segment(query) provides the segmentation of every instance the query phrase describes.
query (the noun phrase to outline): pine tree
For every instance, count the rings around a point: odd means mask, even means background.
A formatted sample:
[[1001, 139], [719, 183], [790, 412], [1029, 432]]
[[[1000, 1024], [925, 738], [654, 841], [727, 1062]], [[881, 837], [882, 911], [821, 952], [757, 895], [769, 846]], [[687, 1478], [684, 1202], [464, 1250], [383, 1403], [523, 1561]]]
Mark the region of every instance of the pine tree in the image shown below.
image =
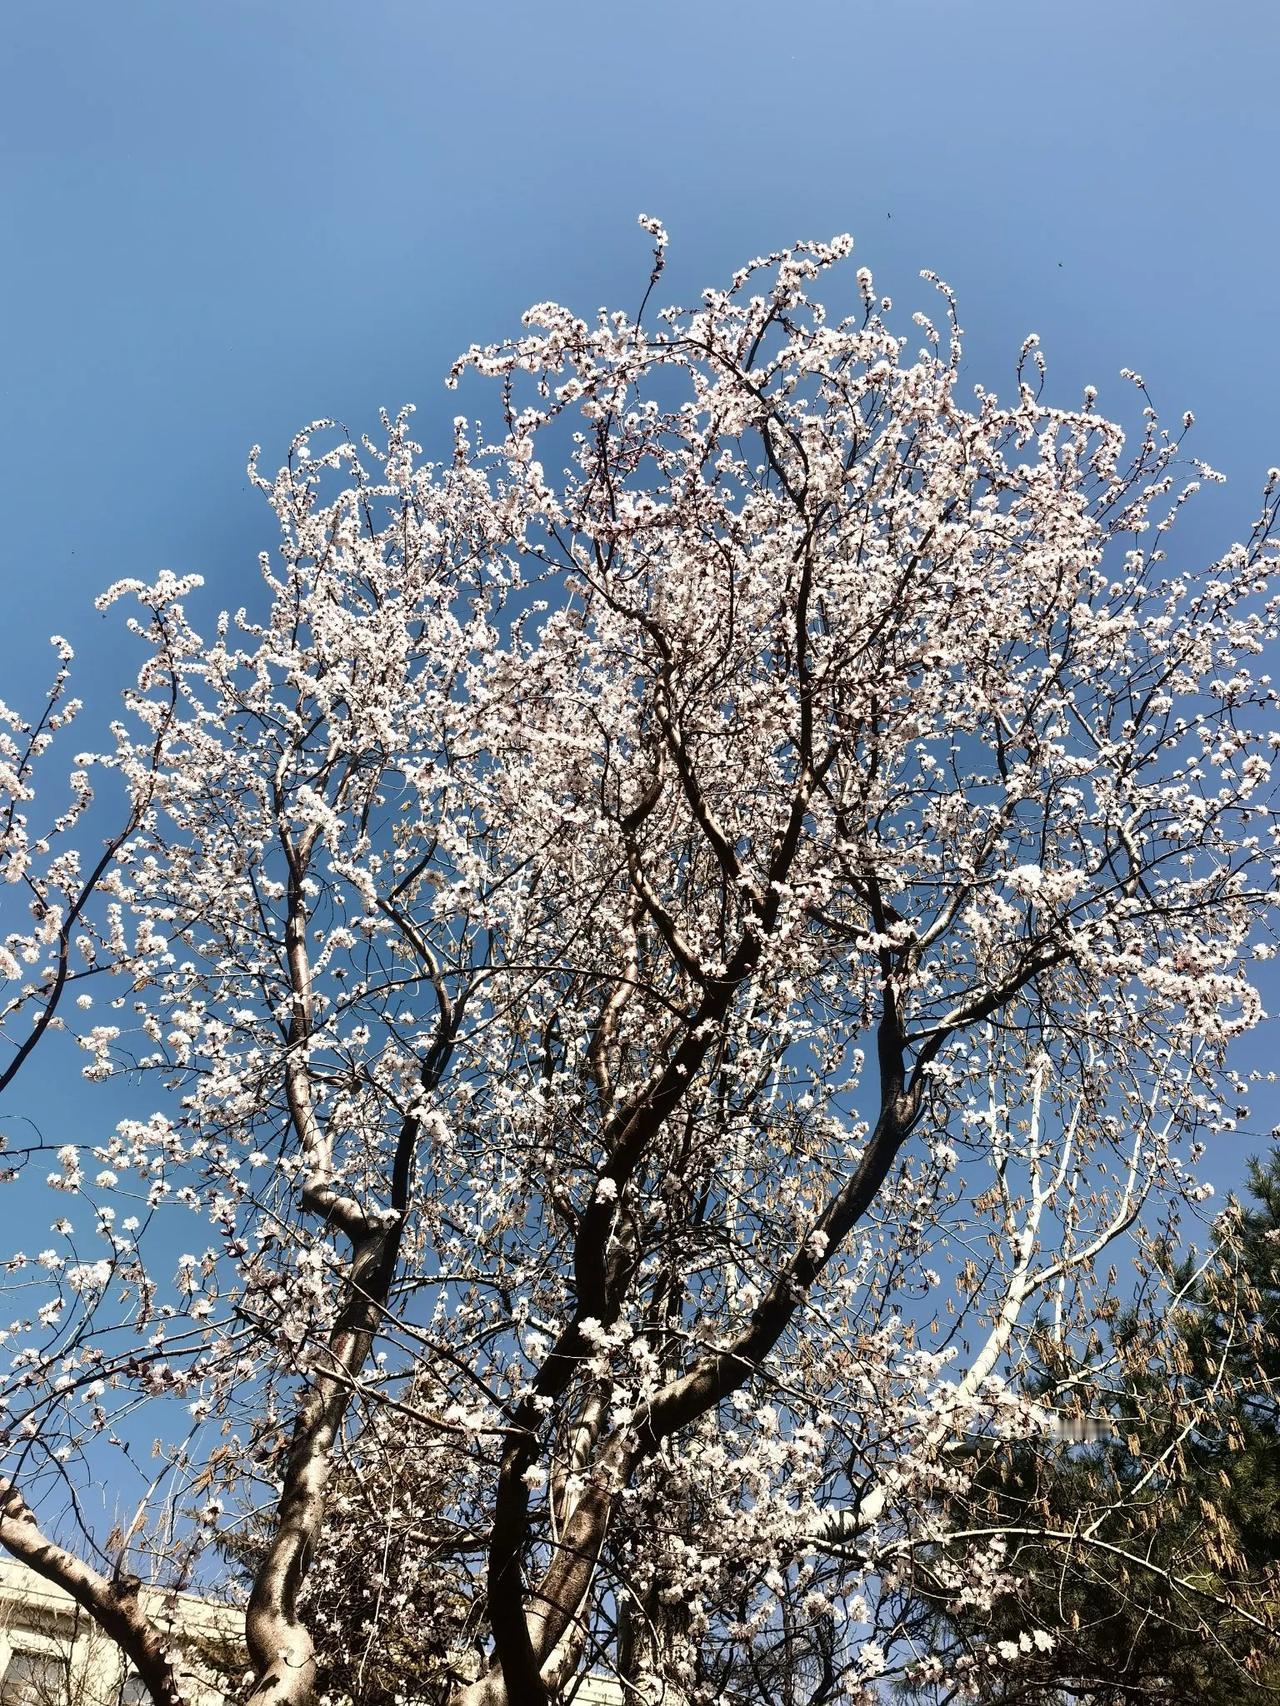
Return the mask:
[[[1162, 1342], [1140, 1302], [1116, 1313], [1108, 1345], [1124, 1375], [1107, 1416], [1062, 1429], [1067, 1436], [1050, 1449], [1018, 1441], [994, 1458], [984, 1478], [985, 1512], [1026, 1535], [1009, 1549], [1009, 1587], [986, 1612], [948, 1601], [943, 1552], [922, 1569], [916, 1588], [936, 1608], [931, 1641], [938, 1648], [967, 1647], [976, 1658], [977, 1697], [989, 1702], [1116, 1706], [1139, 1700], [1177, 1706], [1232, 1706], [1280, 1698], [1280, 1155], [1278, 1148], [1265, 1163], [1250, 1162], [1248, 1206], [1231, 1205], [1217, 1228], [1208, 1261], [1192, 1253], [1174, 1264], [1157, 1248], [1152, 1258], [1168, 1263], [1171, 1289], [1185, 1297]], [[1033, 1389], [1046, 1403], [1070, 1384], [1066, 1363], [1049, 1351]], [[935, 1698], [927, 1682], [906, 1691], [919, 1700]], [[1034, 1632], [1053, 1637], [1042, 1651]], [[1020, 1648], [1017, 1666], [1003, 1662]]]

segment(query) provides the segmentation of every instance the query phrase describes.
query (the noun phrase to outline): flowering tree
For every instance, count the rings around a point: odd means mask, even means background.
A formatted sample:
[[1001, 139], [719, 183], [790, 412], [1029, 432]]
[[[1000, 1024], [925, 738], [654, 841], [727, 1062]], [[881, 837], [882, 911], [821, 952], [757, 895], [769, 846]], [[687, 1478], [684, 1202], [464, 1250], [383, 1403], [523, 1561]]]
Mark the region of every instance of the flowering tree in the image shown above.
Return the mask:
[[[1261, 1016], [1247, 967], [1273, 884], [1266, 683], [1250, 666], [1276, 632], [1268, 590], [1280, 474], [1247, 540], [1202, 571], [1171, 557], [1171, 526], [1206, 469], [1144, 409], [1135, 446], [1093, 408], [1045, 404], [1035, 339], [1024, 344], [1014, 400], [962, 400], [953, 302], [912, 355], [863, 268], [853, 317], [829, 320], [816, 289], [851, 247], [844, 238], [758, 259], [692, 310], [584, 321], [543, 303], [514, 343], [469, 352], [452, 378], [498, 382], [497, 429], [456, 422], [452, 461], [424, 464], [402, 414], [360, 448], [318, 423], [262, 487], [282, 527], [263, 602], [198, 634], [184, 609], [193, 581], [118, 584], [101, 602], [139, 599], [144, 662], [109, 759], [129, 786], [130, 825], [103, 865], [97, 932], [72, 941], [66, 882], [9, 946], [19, 1000], [48, 1001], [61, 958], [116, 970], [111, 1019], [81, 1035], [90, 1079], [130, 1078], [139, 1116], [57, 1151], [61, 1247], [9, 1261], [17, 1288], [0, 1541], [67, 1586], [124, 1645], [158, 1702], [182, 1699], [185, 1679], [137, 1601], [138, 1564], [190, 1579], [252, 1492], [259, 1520], [246, 1627], [254, 1702], [303, 1706], [315, 1697], [333, 1583], [370, 1580], [383, 1618], [404, 1610], [412, 1583], [367, 1564], [409, 1533], [433, 1561], [432, 1658], [402, 1692], [469, 1706], [559, 1699], [586, 1669], [615, 1667], [642, 1699], [697, 1699], [745, 1674], [781, 1616], [802, 1619], [824, 1688], [854, 1698], [890, 1673], [928, 1674], [906, 1590], [913, 1558], [945, 1547], [948, 1592], [972, 1604], [1001, 1589], [1001, 1532], [938, 1529], [980, 1467], [973, 1440], [1048, 1431], [1096, 1403], [1098, 1265], [1119, 1240], [1168, 1233], [1205, 1136], [1230, 1125], [1240, 1093], [1223, 1051]], [[130, 1518], [101, 1540], [45, 1513], [115, 1451], [131, 1462], [144, 1403], [160, 1464]], [[1079, 1369], [1055, 1406], [1030, 1401], [1017, 1378], [1033, 1334], [1047, 1333]], [[35, 1145], [13, 1143], [20, 1192]], [[983, 1655], [947, 1658], [959, 1686]]]

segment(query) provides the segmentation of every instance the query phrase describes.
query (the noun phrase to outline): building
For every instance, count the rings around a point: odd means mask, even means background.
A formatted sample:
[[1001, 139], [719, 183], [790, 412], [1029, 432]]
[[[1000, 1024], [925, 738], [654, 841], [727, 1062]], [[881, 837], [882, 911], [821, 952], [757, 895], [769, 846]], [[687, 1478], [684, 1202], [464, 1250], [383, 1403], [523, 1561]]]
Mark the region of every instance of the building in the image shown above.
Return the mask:
[[[114, 1642], [104, 1635], [68, 1594], [17, 1561], [0, 1561], [0, 1706], [150, 1706], [150, 1696]], [[185, 1680], [195, 1706], [224, 1706], [240, 1694], [227, 1695], [226, 1677], [244, 1675], [243, 1610], [191, 1595], [142, 1590], [151, 1618], [171, 1630], [184, 1658]], [[620, 1706], [624, 1692], [614, 1680], [599, 1675], [584, 1678], [574, 1696], [575, 1706]]]
[[[149, 1706], [149, 1697], [139, 1678], [131, 1674], [123, 1653], [65, 1593], [16, 1560], [0, 1562], [0, 1706]], [[143, 1589], [143, 1598], [155, 1623], [172, 1630], [196, 1706], [224, 1706], [227, 1696], [218, 1679], [218, 1660], [225, 1675], [243, 1667], [243, 1613], [237, 1608], [188, 1595]]]

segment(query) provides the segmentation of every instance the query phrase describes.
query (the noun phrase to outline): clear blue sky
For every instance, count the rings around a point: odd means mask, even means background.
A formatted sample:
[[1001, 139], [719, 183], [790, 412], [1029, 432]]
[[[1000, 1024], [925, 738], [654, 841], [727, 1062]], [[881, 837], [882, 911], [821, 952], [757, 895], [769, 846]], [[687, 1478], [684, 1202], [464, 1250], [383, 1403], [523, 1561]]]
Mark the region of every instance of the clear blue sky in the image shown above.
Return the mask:
[[1263, 468], [1280, 460], [1280, 336], [1277, 331], [1280, 10], [1273, 0], [1070, 0], [655, 0], [628, 6], [582, 0], [38, 0], [6, 9], [0, 115], [6, 345], [0, 378], [6, 620], [0, 633], [0, 696], [29, 702], [50, 671], [44, 636], [64, 631], [82, 654], [81, 687], [104, 709], [129, 657], [117, 621], [92, 614], [91, 596], [118, 576], [202, 571], [220, 604], [251, 596], [257, 550], [273, 543], [270, 516], [242, 474], [253, 441], [273, 468], [294, 428], [323, 414], [365, 429], [381, 406], [416, 401], [427, 442], [455, 410], [439, 380], [460, 348], [513, 331], [525, 304], [551, 295], [580, 308], [636, 304], [649, 262], [636, 213], [659, 214], [672, 230], [671, 293], [688, 298], [751, 255], [792, 239], [849, 230], [884, 290], [909, 298], [919, 268], [932, 266], [958, 289], [972, 378], [1003, 387], [1025, 331], [1042, 334], [1054, 393], [1072, 401], [1087, 380], [1121, 408], [1120, 366], [1139, 368], [1166, 414], [1196, 410], [1198, 451], [1232, 477], [1207, 509], [1206, 540], [1248, 524]]

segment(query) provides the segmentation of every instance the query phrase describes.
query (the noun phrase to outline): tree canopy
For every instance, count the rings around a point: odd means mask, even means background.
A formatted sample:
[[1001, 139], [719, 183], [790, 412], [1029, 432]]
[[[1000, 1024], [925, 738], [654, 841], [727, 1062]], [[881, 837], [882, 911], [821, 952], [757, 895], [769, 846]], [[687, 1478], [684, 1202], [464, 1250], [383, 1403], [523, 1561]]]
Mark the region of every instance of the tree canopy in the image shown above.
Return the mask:
[[[1174, 526], [1209, 469], [1162, 427], [1136, 375], [1137, 428], [1045, 400], [1037, 340], [1023, 344], [1011, 398], [961, 387], [961, 334], [948, 288], [911, 349], [865, 267], [846, 285], [843, 237], [757, 259], [690, 308], [582, 318], [543, 302], [512, 342], [468, 352], [451, 382], [491, 381], [489, 425], [457, 417], [450, 457], [424, 462], [404, 412], [359, 446], [323, 421], [299, 435], [277, 475], [251, 470], [281, 528], [258, 601], [196, 631], [193, 576], [116, 584], [100, 603], [128, 605], [141, 663], [107, 753], [76, 759], [67, 809], [50, 772], [73, 712], [62, 676], [43, 722], [5, 712], [6, 1037], [12, 1078], [39, 1038], [75, 1030], [91, 1080], [121, 1080], [136, 1113], [55, 1144], [56, 1246], [14, 1255], [0, 1542], [66, 1584], [125, 1648], [158, 1702], [182, 1700], [182, 1680], [138, 1604], [137, 1574], [201, 1580], [252, 1501], [255, 1568], [245, 1618], [255, 1706], [311, 1706], [327, 1634], [303, 1590], [376, 1586], [370, 1617], [430, 1619], [431, 1664], [400, 1680], [405, 1698], [488, 1706], [562, 1699], [588, 1670], [614, 1670], [637, 1699], [703, 1701], [783, 1675], [808, 1698], [872, 1699], [894, 1677], [973, 1693], [980, 1673], [1054, 1648], [1050, 1618], [986, 1649], [934, 1650], [912, 1580], [925, 1563], [950, 1604], [981, 1609], [1007, 1593], [1010, 1516], [971, 1520], [991, 1454], [1098, 1408], [1108, 1371], [1106, 1263], [1136, 1251], [1150, 1319], [1178, 1297], [1155, 1252], [1207, 1193], [1193, 1169], [1247, 1092], [1225, 1051], [1262, 1016], [1252, 976], [1276, 886], [1269, 782], [1276, 696], [1257, 662], [1275, 638], [1276, 470], [1244, 540], [1197, 567]], [[159, 1435], [159, 1467], [130, 1522], [98, 1534], [78, 1492], [142, 1427]], [[127, 817], [102, 849], [89, 833], [92, 774], [122, 778]], [[14, 1193], [39, 1194], [43, 1144], [10, 1134]], [[408, 1519], [424, 1539], [431, 1580], [385, 1564]], [[1210, 1393], [1174, 1389], [1168, 1426], [1194, 1434]], [[1048, 1342], [1071, 1378], [1046, 1397], [1025, 1387]], [[651, 221], [654, 290], [667, 236]]]

